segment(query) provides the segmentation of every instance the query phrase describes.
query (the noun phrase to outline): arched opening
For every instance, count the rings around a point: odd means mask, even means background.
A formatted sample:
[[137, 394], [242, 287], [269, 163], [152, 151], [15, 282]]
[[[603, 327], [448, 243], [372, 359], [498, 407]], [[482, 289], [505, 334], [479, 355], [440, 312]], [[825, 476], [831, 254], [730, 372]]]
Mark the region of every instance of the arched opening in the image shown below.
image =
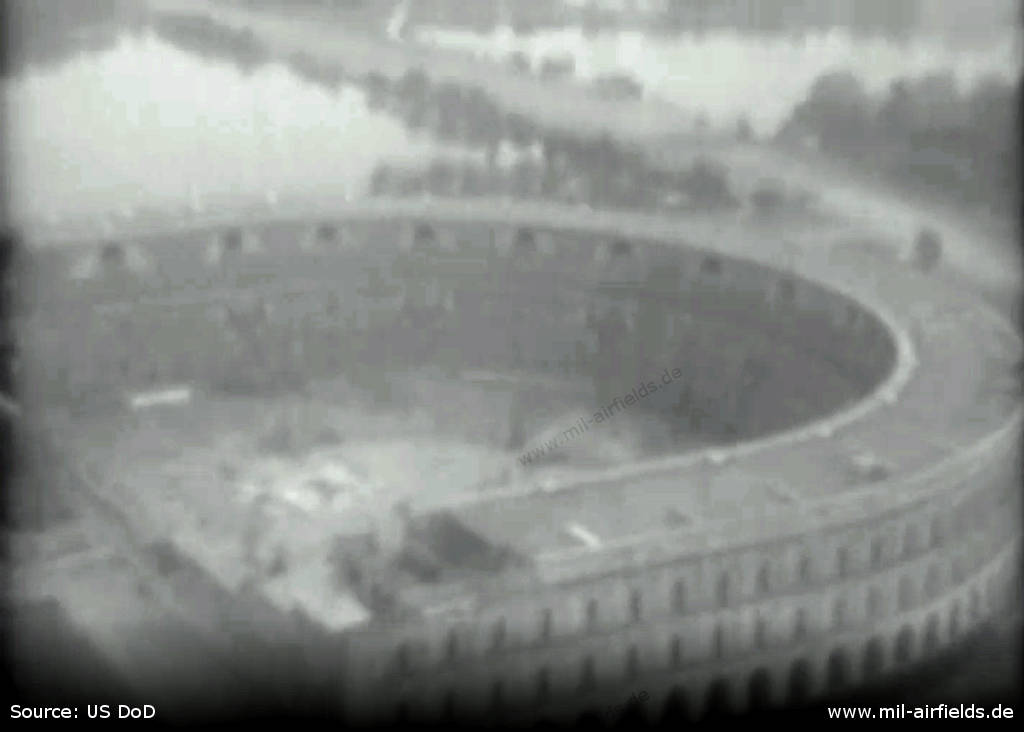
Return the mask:
[[681, 613], [685, 611], [686, 600], [685, 593], [685, 584], [683, 580], [679, 579], [674, 584], [673, 589], [672, 602], [673, 610], [678, 613]]
[[798, 577], [801, 584], [809, 584], [813, 579], [813, 567], [811, 558], [807, 555], [803, 555], [800, 560], [798, 570]]
[[808, 623], [806, 610], [802, 608], [797, 608], [794, 618], [794, 632], [793, 630], [794, 639], [799, 640], [806, 637], [808, 628], [807, 627]]
[[504, 646], [507, 633], [507, 625], [505, 617], [503, 616], [496, 620], [492, 629], [491, 640], [491, 650], [494, 652], [500, 651]]
[[754, 630], [754, 646], [758, 649], [764, 648], [767, 644], [768, 628], [767, 620], [763, 617], [759, 616], [756, 620]]
[[924, 585], [924, 591], [926, 598], [931, 599], [935, 598], [941, 591], [942, 587], [942, 580], [939, 568], [935, 565], [928, 567]]
[[624, 239], [618, 239], [613, 242], [611, 249], [611, 255], [613, 258], [620, 257], [630, 257], [633, 253], [633, 247], [631, 243]]
[[726, 650], [725, 633], [721, 623], [716, 625], [713, 636], [712, 645], [712, 653], [715, 658], [720, 658], [724, 655]]
[[846, 547], [840, 547], [837, 552], [837, 558], [836, 562], [837, 566], [837, 575], [841, 578], [845, 578], [850, 574], [851, 568], [851, 561], [849, 549]]
[[722, 272], [722, 264], [720, 259], [713, 255], [708, 255], [703, 258], [700, 267], [700, 271], [702, 275], [715, 277], [720, 275]]
[[884, 657], [884, 645], [882, 639], [876, 636], [870, 639], [865, 648], [862, 665], [862, 671], [865, 682], [870, 682], [880, 676], [884, 669], [885, 658]]
[[768, 594], [771, 590], [771, 564], [766, 560], [759, 568], [757, 578], [757, 586], [759, 594]]
[[455, 629], [450, 629], [448, 632], [446, 644], [446, 650], [447, 660], [451, 662], [455, 661], [458, 651], [458, 637]]
[[732, 599], [732, 588], [730, 578], [727, 572], [722, 572], [719, 577], [716, 588], [716, 599], [720, 607], [727, 607], [730, 603]]
[[946, 521], [943, 515], [938, 515], [932, 518], [931, 529], [931, 545], [934, 547], [940, 547], [945, 543], [947, 531], [946, 530]]
[[919, 529], [915, 525], [911, 524], [906, 527], [903, 539], [903, 553], [904, 557], [911, 557], [917, 554], [922, 549], [922, 541]]
[[126, 254], [123, 246], [116, 242], [107, 242], [102, 245], [100, 253], [100, 260], [103, 267], [118, 268], [125, 266], [126, 260]]
[[335, 224], [328, 222], [322, 222], [317, 226], [316, 233], [317, 240], [324, 243], [330, 243], [335, 242], [338, 238], [338, 230]]
[[932, 653], [937, 649], [940, 643], [939, 632], [939, 619], [937, 614], [933, 613], [928, 618], [926, 626], [923, 644], [923, 648], [925, 652]]
[[830, 691], [837, 691], [843, 689], [850, 682], [850, 675], [847, 655], [844, 649], [838, 648], [833, 651], [828, 658], [827, 667], [827, 686]]
[[871, 567], [876, 570], [881, 568], [884, 562], [884, 546], [881, 537], [877, 537], [873, 539], [871, 546]]
[[517, 232], [515, 240], [515, 250], [517, 254], [526, 256], [535, 254], [538, 249], [535, 232], [531, 229], [526, 228], [520, 228]]
[[867, 608], [868, 617], [879, 617], [883, 612], [884, 600], [882, 592], [878, 587], [873, 586], [868, 589]]
[[433, 246], [437, 241], [437, 235], [435, 230], [431, 225], [424, 223], [416, 224], [413, 237], [413, 243], [416, 247]]
[[975, 587], [971, 589], [969, 597], [969, 615], [972, 621], [977, 621], [981, 616], [981, 598], [979, 589]]
[[692, 715], [692, 709], [688, 694], [684, 688], [680, 686], [673, 687], [665, 701], [662, 712], [662, 722], [667, 723], [674, 723], [688, 721]]
[[905, 611], [913, 607], [916, 603], [916, 594], [913, 581], [909, 576], [905, 575], [900, 578], [898, 593], [900, 609]]
[[950, 611], [949, 620], [949, 636], [951, 640], [956, 638], [959, 634], [961, 629], [961, 610], [959, 602], [955, 602]]
[[805, 704], [809, 699], [811, 695], [813, 679], [810, 664], [804, 659], [799, 659], [793, 663], [790, 670], [788, 682], [788, 700], [790, 705], [797, 706]]
[[222, 251], [226, 254], [236, 254], [241, 252], [243, 248], [244, 238], [242, 230], [238, 228], [232, 228], [227, 230], [222, 234], [221, 241]]
[[630, 614], [632, 622], [640, 622], [642, 618], [642, 593], [638, 590], [633, 590], [630, 595]]
[[677, 668], [681, 665], [683, 652], [682, 645], [682, 641], [679, 635], [673, 635], [670, 641], [669, 658], [670, 656], [670, 666], [673, 668]]
[[841, 596], [836, 598], [833, 605], [833, 627], [836, 629], [841, 629], [846, 625], [848, 612], [847, 607], [847, 602], [845, 597]]
[[551, 608], [546, 608], [542, 610], [540, 622], [540, 639], [542, 642], [546, 642], [550, 640], [552, 632], [553, 618], [553, 614]]
[[777, 298], [780, 303], [787, 305], [792, 304], [796, 298], [796, 288], [795, 283], [791, 278], [787, 277], [780, 280], [778, 284], [777, 294]]
[[588, 631], [592, 631], [596, 629], [598, 622], [598, 601], [595, 599], [590, 599], [587, 604], [586, 611], [586, 627]]
[[913, 657], [914, 646], [914, 639], [913, 630], [909, 625], [902, 627], [897, 636], [894, 648], [894, 659], [897, 663], [902, 664], [908, 663]]
[[751, 675], [748, 686], [748, 694], [750, 709], [757, 711], [764, 710], [770, 707], [772, 703], [772, 689], [771, 676], [768, 670], [764, 668], [759, 668]]
[[712, 718], [730, 715], [734, 710], [731, 691], [727, 679], [719, 678], [714, 681], [708, 688], [706, 695], [704, 708], [706, 716]]

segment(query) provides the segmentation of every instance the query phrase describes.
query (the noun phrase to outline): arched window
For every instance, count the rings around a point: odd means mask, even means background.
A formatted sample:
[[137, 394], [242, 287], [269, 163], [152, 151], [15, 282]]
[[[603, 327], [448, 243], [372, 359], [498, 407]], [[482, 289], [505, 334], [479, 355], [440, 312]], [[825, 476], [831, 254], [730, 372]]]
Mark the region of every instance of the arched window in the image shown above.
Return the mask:
[[883, 599], [881, 591], [878, 587], [873, 586], [868, 589], [867, 610], [869, 617], [876, 617], [882, 613], [883, 605]]
[[839, 547], [837, 554], [837, 572], [839, 577], [842, 578], [849, 576], [851, 569], [851, 564], [850, 553], [847, 547]]
[[807, 636], [808, 626], [808, 622], [806, 610], [803, 608], [798, 608], [794, 617], [794, 639], [802, 639]]
[[759, 594], [768, 594], [771, 590], [771, 567], [770, 563], [766, 561], [759, 568], [757, 579], [757, 586]]
[[553, 614], [551, 609], [546, 608], [542, 611], [541, 618], [541, 625], [540, 636], [542, 641], [547, 641], [551, 639], [553, 620]]
[[633, 255], [633, 248], [631, 243], [624, 239], [618, 239], [613, 242], [611, 249], [611, 257], [628, 257]]
[[940, 571], [936, 565], [931, 565], [927, 571], [924, 586], [924, 592], [926, 597], [930, 599], [936, 597], [942, 589], [942, 579]]
[[633, 622], [640, 622], [642, 618], [642, 593], [638, 590], [632, 590], [630, 597], [630, 614]]
[[682, 662], [682, 640], [679, 635], [673, 635], [670, 641], [670, 664], [674, 669], [680, 666]]
[[500, 651], [504, 646], [507, 632], [506, 623], [506, 619], [502, 616], [495, 621], [492, 631], [491, 642], [492, 651]]
[[538, 248], [536, 236], [533, 230], [528, 228], [522, 228], [517, 231], [514, 243], [514, 248], [517, 254], [524, 255], [531, 255], [537, 252]]
[[847, 602], [845, 597], [840, 596], [836, 598], [833, 607], [833, 624], [836, 629], [840, 629], [844, 627], [847, 621]]
[[882, 539], [880, 537], [876, 537], [872, 540], [871, 549], [871, 565], [873, 569], [880, 569], [884, 562], [884, 547]]
[[123, 267], [126, 262], [126, 254], [123, 246], [116, 242], [107, 242], [101, 247], [100, 260], [104, 267]]
[[899, 603], [901, 610], [907, 610], [913, 607], [916, 603], [916, 593], [914, 587], [913, 580], [908, 576], [904, 576], [900, 578], [898, 590], [899, 599]]
[[399, 673], [405, 674], [409, 672], [411, 667], [410, 660], [410, 655], [408, 643], [403, 641], [396, 649], [396, 663]]
[[754, 631], [754, 646], [759, 649], [764, 647], [767, 643], [767, 634], [768, 630], [767, 626], [767, 622], [765, 618], [759, 616], [756, 621]]
[[727, 572], [722, 572], [719, 577], [716, 590], [717, 601], [720, 607], [724, 607], [728, 606], [732, 599], [732, 590], [730, 578]]
[[913, 523], [906, 527], [903, 540], [903, 553], [905, 557], [910, 557], [916, 555], [922, 548], [922, 543], [919, 529]]
[[674, 612], [681, 613], [685, 611], [686, 603], [685, 588], [685, 584], [682, 579], [678, 579], [673, 583], [672, 598], [672, 608]]
[[335, 224], [328, 222], [322, 222], [317, 226], [316, 233], [317, 240], [326, 243], [336, 242], [338, 236], [338, 231]]
[[586, 627], [588, 631], [592, 631], [596, 629], [598, 622], [598, 601], [595, 599], [591, 599], [587, 601], [586, 612]]
[[811, 582], [813, 578], [813, 565], [810, 556], [806, 555], [801, 555], [798, 568], [798, 579], [801, 584], [807, 584]]
[[722, 265], [721, 260], [716, 256], [712, 255], [708, 255], [703, 258], [700, 267], [701, 274], [708, 276], [719, 276], [722, 272]]
[[456, 659], [458, 651], [458, 637], [455, 629], [449, 629], [446, 644], [446, 653], [449, 662], [454, 661]]

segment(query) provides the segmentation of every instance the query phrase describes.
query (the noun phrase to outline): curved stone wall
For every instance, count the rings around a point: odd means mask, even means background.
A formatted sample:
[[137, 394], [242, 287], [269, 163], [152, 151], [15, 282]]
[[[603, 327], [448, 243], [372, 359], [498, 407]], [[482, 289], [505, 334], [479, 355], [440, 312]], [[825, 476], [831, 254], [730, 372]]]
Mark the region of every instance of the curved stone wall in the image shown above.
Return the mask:
[[[478, 220], [448, 213], [428, 232], [429, 209], [398, 211], [399, 229], [365, 213], [342, 224], [270, 223], [248, 232], [221, 227], [183, 236], [138, 236], [119, 255], [102, 246], [42, 252], [33, 261], [37, 296], [29, 298], [28, 360], [45, 368], [27, 379], [28, 393], [49, 404], [81, 384], [114, 394], [129, 384], [182, 379], [222, 388], [217, 380], [259, 360], [267, 371], [252, 378], [249, 390], [268, 389], [267, 372], [305, 379], [339, 372], [355, 354], [370, 361], [384, 357], [370, 347], [346, 352], [359, 335], [386, 326], [421, 350], [390, 354], [400, 360], [419, 356], [440, 341], [475, 369], [496, 366], [574, 375], [595, 359], [594, 342], [581, 345], [588, 311], [614, 310], [664, 331], [680, 352], [641, 352], [635, 370], [689, 355], [693, 373], [741, 378], [744, 358], [767, 353], [779, 374], [796, 369], [807, 392], [789, 391], [778, 381], [765, 391], [774, 397], [743, 413], [744, 441], [719, 457], [731, 461], [752, 450], [787, 449], [779, 429], [793, 442], [819, 433], [827, 440], [843, 418], [864, 418], [875, 408], [896, 403], [914, 365], [904, 321], [833, 287], [716, 252], [662, 245], [600, 219], [559, 229], [547, 213]], [[785, 517], [722, 520], [702, 527], [628, 538], [594, 550], [539, 556], [535, 581], [519, 584], [498, 579], [472, 593], [465, 607], [419, 616], [404, 625], [376, 622], [339, 635], [310, 627], [304, 656], [293, 667], [327, 669], [333, 695], [354, 717], [529, 714], [574, 719], [641, 696], [638, 713], [650, 716], [790, 703], [863, 685], [942, 653], [993, 615], [1019, 591], [1019, 410], [980, 440], [950, 446], [948, 457], [925, 470], [797, 503]], [[564, 358], [527, 352], [524, 330], [541, 319], [495, 319], [510, 307], [560, 313], [544, 322], [544, 343], [564, 347]], [[396, 317], [409, 302], [460, 324], [417, 342], [418, 325]], [[607, 269], [624, 235], [637, 255], [616, 272]], [[536, 278], [537, 290], [561, 296], [543, 302], [508, 285]], [[648, 467], [603, 472], [641, 487]], [[461, 339], [475, 317], [480, 329], [511, 337]], [[410, 272], [431, 272], [428, 277], [393, 275], [391, 264], [403, 256]], [[718, 336], [742, 333], [744, 344], [733, 356]], [[246, 333], [260, 346], [262, 351], [245, 351]], [[669, 460], [657, 469], [671, 472], [683, 463]], [[375, 293], [353, 297], [369, 281]], [[818, 344], [810, 354], [800, 341]]]

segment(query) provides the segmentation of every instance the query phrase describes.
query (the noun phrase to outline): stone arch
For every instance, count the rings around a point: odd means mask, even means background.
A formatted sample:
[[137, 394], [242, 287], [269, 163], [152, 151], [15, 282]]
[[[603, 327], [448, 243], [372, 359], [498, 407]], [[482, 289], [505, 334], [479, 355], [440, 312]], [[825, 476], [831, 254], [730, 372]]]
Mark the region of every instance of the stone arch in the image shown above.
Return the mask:
[[726, 716], [736, 711], [735, 702], [730, 684], [726, 678], [718, 677], [707, 688], [703, 707], [704, 717]]
[[788, 677], [787, 690], [787, 698], [789, 705], [798, 706], [805, 704], [811, 698], [813, 691], [813, 671], [808, 661], [803, 658], [799, 658], [791, 665]]
[[873, 636], [865, 646], [862, 662], [862, 676], [865, 681], [869, 683], [882, 675], [885, 667], [885, 647], [883, 639], [877, 636]]
[[937, 613], [932, 613], [927, 618], [923, 642], [923, 651], [927, 653], [932, 653], [939, 647], [940, 643], [939, 617]]
[[905, 664], [912, 660], [914, 652], [914, 632], [912, 626], [908, 625], [904, 625], [900, 630], [896, 637], [894, 645], [894, 659], [897, 664]]
[[846, 650], [841, 647], [833, 650], [828, 658], [826, 670], [826, 682], [827, 688], [831, 691], [836, 691], [844, 688], [851, 682], [851, 674], [850, 665]]
[[769, 708], [772, 704], [772, 681], [770, 672], [765, 667], [760, 667], [754, 671], [750, 677], [748, 684], [748, 698], [751, 710], [763, 710]]
[[693, 711], [689, 695], [684, 687], [677, 685], [672, 688], [663, 705], [661, 718], [663, 722], [672, 722], [689, 720], [692, 716]]

